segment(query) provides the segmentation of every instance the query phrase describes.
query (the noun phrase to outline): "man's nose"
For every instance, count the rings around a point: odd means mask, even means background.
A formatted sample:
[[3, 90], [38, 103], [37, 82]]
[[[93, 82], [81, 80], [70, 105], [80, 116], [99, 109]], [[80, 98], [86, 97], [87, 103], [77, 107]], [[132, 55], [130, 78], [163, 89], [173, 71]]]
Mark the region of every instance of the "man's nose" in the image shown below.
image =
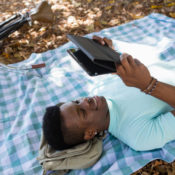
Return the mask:
[[86, 109], [88, 109], [90, 106], [88, 99], [89, 98], [83, 98], [80, 103], [81, 107], [82, 107]]

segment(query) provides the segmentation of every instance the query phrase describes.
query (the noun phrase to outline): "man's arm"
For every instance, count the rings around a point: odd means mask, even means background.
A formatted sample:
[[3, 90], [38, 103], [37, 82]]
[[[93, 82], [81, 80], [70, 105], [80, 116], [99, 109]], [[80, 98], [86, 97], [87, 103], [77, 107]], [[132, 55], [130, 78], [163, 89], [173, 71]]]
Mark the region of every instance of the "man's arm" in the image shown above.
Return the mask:
[[[137, 59], [133, 59], [132, 56], [131, 56], [127, 54], [123, 54], [122, 56], [121, 65], [117, 65], [116, 67], [117, 69], [117, 73], [121, 78], [126, 85], [138, 88], [143, 91], [145, 89], [146, 89], [151, 81], [152, 78], [147, 67], [138, 60]], [[162, 100], [166, 102], [170, 105], [175, 108], [175, 86], [173, 86], [160, 82], [159, 81], [156, 87], [152, 92], [151, 95]], [[93, 39], [97, 41], [102, 45], [104, 45], [106, 44], [113, 49], [114, 49], [113, 45], [112, 40], [111, 40], [107, 38], [102, 38], [98, 36], [93, 36]], [[172, 113], [175, 117], [175, 110], [173, 110]]]
[[171, 112], [175, 117], [175, 110], [174, 110], [172, 111]]
[[166, 102], [170, 105], [175, 108], [175, 86], [170, 85], [162, 82], [158, 82], [157, 86], [156, 87], [152, 92], [151, 95], [160, 99]]
[[[152, 78], [149, 71], [146, 66], [136, 59], [133, 59], [132, 56], [131, 56], [127, 54], [123, 54], [121, 57], [121, 65], [117, 65], [116, 67], [117, 73], [126, 85], [138, 88], [142, 91], [146, 89], [148, 87], [152, 80]], [[162, 100], [166, 102], [174, 108], [175, 108], [175, 86], [174, 86], [161, 82], [158, 81], [157, 85], [156, 86], [153, 90], [150, 95], [151, 95]], [[173, 110], [172, 113], [175, 117], [175, 110]]]
[[[171, 141], [175, 140], [175, 117], [171, 117], [173, 116], [169, 113], [171, 112], [166, 112], [168, 113], [161, 114], [157, 116], [150, 120], [147, 120], [141, 121], [141, 123], [142, 124], [134, 126], [137, 127], [134, 129], [138, 130], [138, 135], [137, 133], [130, 146], [137, 151], [144, 151], [156, 149], [161, 148], [167, 143]], [[140, 131], [141, 129], [141, 132], [139, 132]]]

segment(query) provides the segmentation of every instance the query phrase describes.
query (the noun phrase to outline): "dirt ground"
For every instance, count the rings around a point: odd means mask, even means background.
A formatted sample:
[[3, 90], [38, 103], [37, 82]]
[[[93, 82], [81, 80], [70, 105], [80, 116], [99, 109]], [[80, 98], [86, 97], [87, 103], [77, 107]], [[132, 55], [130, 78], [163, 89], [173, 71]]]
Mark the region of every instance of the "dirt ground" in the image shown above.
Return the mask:
[[[143, 1], [135, 0], [47, 0], [51, 6], [55, 16], [55, 21], [51, 24], [40, 23], [36, 21], [33, 22], [32, 27], [27, 24], [12, 34], [7, 38], [0, 41], [0, 62], [2, 63], [9, 64], [21, 61], [27, 59], [31, 53], [38, 53], [42, 52], [59, 47], [68, 41], [65, 35], [69, 33], [75, 34], [82, 35], [93, 32], [98, 31], [105, 28], [119, 25], [128, 22], [132, 20], [141, 18], [153, 12], [160, 13], [167, 15], [167, 16], [175, 18], [175, 0], [141, 0]], [[15, 14], [19, 12], [24, 13], [31, 10], [33, 8], [41, 1], [39, 0], [31, 1], [33, 0], [0, 0], [0, 22], [1, 22]], [[173, 163], [169, 164], [160, 160], [155, 160], [136, 172], [131, 175], [175, 175], [175, 160]]]

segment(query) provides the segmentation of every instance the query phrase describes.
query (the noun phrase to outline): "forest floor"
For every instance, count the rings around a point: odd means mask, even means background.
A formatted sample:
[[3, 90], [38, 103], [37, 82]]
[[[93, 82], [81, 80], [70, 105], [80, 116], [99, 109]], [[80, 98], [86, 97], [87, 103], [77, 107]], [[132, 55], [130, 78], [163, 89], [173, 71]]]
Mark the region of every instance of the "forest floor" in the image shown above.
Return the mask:
[[[32, 25], [33, 26], [25, 25], [17, 31], [12, 34], [7, 38], [0, 41], [0, 62], [5, 64], [9, 64], [18, 62], [26, 59], [33, 53], [39, 53], [56, 48], [62, 45], [67, 42], [66, 34], [70, 33], [73, 34], [84, 35], [93, 32], [99, 31], [106, 28], [123, 24], [132, 20], [138, 19], [148, 15], [149, 14], [154, 12], [163, 14], [173, 18], [175, 18], [175, 0], [141, 0], [143, 1], [135, 0], [47, 0], [51, 6], [55, 16], [55, 21], [51, 24], [47, 24], [34, 21]], [[13, 15], [19, 12], [24, 13], [31, 10], [33, 8], [41, 1], [39, 0], [23, 0], [19, 1], [17, 0], [0, 0], [0, 13], [1, 11], [0, 22], [1, 22], [7, 19]], [[175, 161], [169, 164], [161, 160], [156, 160], [151, 162], [141, 169], [131, 175], [175, 175]]]

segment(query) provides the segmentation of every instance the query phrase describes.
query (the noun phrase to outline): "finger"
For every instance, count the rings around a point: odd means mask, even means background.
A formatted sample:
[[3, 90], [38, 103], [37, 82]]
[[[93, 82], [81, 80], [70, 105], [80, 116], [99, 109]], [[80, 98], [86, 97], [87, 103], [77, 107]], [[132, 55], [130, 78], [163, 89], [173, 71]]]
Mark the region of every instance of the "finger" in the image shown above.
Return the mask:
[[121, 63], [124, 69], [128, 72], [130, 72], [131, 68], [131, 66], [128, 61], [127, 57], [129, 56], [129, 55], [125, 53], [121, 55]]
[[103, 39], [108, 46], [111, 47], [113, 46], [112, 40], [109, 39], [105, 37]]
[[142, 64], [138, 59], [134, 59], [135, 64], [137, 65], [141, 65]]
[[98, 40], [100, 37], [96, 35], [93, 35], [92, 39]]
[[116, 63], [115, 62], [116, 72], [115, 72], [117, 75], [118, 68], [120, 65]]
[[105, 43], [101, 37], [94, 35], [93, 38], [93, 40], [95, 40], [101, 44], [101, 45], [105, 45]]
[[125, 70], [123, 66], [122, 65], [118, 65], [116, 68], [116, 74], [120, 76], [124, 75], [125, 74]]
[[129, 64], [134, 67], [136, 66], [136, 65], [135, 61], [131, 55], [128, 55], [127, 59], [128, 59]]

